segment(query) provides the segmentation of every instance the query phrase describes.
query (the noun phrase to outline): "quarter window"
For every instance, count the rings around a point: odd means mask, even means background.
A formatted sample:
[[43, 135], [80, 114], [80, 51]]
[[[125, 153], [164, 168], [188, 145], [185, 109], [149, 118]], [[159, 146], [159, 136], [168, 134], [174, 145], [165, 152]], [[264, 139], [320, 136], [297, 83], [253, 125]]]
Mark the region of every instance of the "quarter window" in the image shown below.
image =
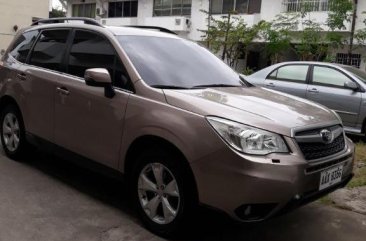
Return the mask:
[[30, 59], [30, 64], [41, 67], [53, 70], [60, 71], [61, 69], [61, 63], [66, 50], [66, 44], [68, 36], [70, 31], [68, 30], [48, 30], [42, 32], [35, 46]]
[[13, 46], [12, 50], [10, 51], [10, 55], [19, 61], [24, 63], [26, 60], [29, 52], [39, 33], [39, 32], [40, 31], [36, 30], [34, 31], [30, 31], [22, 34], [16, 41]]
[[153, 15], [156, 16], [178, 16], [191, 15], [191, 12], [192, 0], [154, 0]]
[[138, 2], [136, 1], [120, 1], [116, 2], [109, 2], [108, 18], [109, 17], [111, 18], [116, 17], [137, 17], [138, 7]]
[[351, 81], [346, 75], [332, 68], [318, 66], [314, 66], [313, 75], [313, 83], [315, 84], [328, 85], [338, 87], [343, 87], [345, 82], [350, 81]]
[[87, 31], [76, 31], [75, 37], [72, 44], [69, 56], [68, 67], [68, 73], [79, 77], [84, 78], [85, 70], [92, 68], [104, 68], [108, 70], [112, 79], [114, 86], [122, 88], [130, 89], [130, 83], [129, 78], [127, 72], [125, 68], [120, 61], [118, 56], [117, 56], [113, 47], [110, 42], [100, 35]]
[[286, 65], [288, 66], [281, 67], [275, 71], [270, 74], [269, 78], [273, 79], [284, 80], [299, 82], [306, 82], [308, 70], [309, 66], [305, 65]]

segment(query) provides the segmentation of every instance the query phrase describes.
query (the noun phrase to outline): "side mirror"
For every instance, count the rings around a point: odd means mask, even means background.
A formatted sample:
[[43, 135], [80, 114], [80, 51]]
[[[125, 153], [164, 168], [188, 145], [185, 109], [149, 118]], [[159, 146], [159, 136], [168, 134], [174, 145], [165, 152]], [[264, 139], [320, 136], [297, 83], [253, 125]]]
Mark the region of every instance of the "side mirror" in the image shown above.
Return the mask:
[[4, 55], [6, 51], [3, 49], [1, 49], [0, 52], [0, 56], [3, 56]]
[[113, 98], [115, 94], [115, 92], [112, 85], [112, 81], [109, 73], [107, 69], [101, 68], [95, 68], [91, 69], [87, 69], [84, 76], [86, 84], [89, 86], [100, 87], [104, 87], [105, 91], [105, 96], [108, 98]]
[[344, 83], [344, 87], [347, 89], [350, 89], [355, 91], [359, 89], [359, 87], [355, 82], [351, 81], [348, 81]]

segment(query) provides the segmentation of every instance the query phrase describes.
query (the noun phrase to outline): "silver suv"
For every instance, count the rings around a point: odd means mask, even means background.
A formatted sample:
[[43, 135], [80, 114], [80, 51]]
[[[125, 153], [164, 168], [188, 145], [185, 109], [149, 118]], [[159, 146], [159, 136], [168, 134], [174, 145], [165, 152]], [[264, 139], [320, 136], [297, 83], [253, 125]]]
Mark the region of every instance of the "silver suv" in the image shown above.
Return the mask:
[[198, 204], [221, 210], [235, 219], [246, 222], [265, 220], [281, 212], [304, 204], [345, 185], [352, 177], [354, 153], [354, 144], [345, 136], [342, 123], [336, 113], [326, 108], [299, 98], [252, 86], [239, 77], [235, 72], [207, 50], [197, 44], [180, 38], [164, 29], [145, 30], [128, 27], [105, 27], [90, 19], [77, 19], [86, 23], [71, 21], [76, 19], [52, 19], [41, 21], [19, 32], [1, 60], [0, 67], [0, 102], [1, 140], [6, 154], [13, 159], [21, 158], [30, 143], [67, 157], [96, 162], [117, 172], [125, 177], [140, 216], [148, 228], [161, 235], [172, 234], [181, 229], [184, 223], [189, 222]]

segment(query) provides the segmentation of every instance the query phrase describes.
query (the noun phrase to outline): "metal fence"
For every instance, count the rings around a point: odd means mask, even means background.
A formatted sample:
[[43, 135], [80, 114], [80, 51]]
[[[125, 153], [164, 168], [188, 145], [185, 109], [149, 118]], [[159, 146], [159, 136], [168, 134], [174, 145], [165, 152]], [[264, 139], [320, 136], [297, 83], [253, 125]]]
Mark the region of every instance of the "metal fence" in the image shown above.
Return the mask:
[[283, 12], [295, 12], [308, 11], [315, 12], [324, 11], [328, 11], [329, 9], [329, 5], [328, 0], [285, 0], [282, 2]]

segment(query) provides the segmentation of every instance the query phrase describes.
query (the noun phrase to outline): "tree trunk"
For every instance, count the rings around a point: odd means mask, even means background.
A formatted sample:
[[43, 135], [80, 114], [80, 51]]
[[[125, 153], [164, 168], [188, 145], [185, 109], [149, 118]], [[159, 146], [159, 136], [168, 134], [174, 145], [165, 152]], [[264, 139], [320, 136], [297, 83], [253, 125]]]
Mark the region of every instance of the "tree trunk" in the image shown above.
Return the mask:
[[226, 56], [227, 46], [227, 42], [229, 31], [231, 26], [230, 23], [231, 17], [231, 13], [229, 13], [228, 16], [227, 26], [225, 34], [224, 43], [223, 47], [222, 60], [225, 60]]
[[347, 64], [350, 65], [352, 64], [352, 58], [354, 39], [355, 31], [355, 27], [357, 16], [357, 14], [358, 0], [354, 0], [354, 6], [352, 20], [351, 32], [350, 37], [350, 41], [349, 45], [348, 54]]

